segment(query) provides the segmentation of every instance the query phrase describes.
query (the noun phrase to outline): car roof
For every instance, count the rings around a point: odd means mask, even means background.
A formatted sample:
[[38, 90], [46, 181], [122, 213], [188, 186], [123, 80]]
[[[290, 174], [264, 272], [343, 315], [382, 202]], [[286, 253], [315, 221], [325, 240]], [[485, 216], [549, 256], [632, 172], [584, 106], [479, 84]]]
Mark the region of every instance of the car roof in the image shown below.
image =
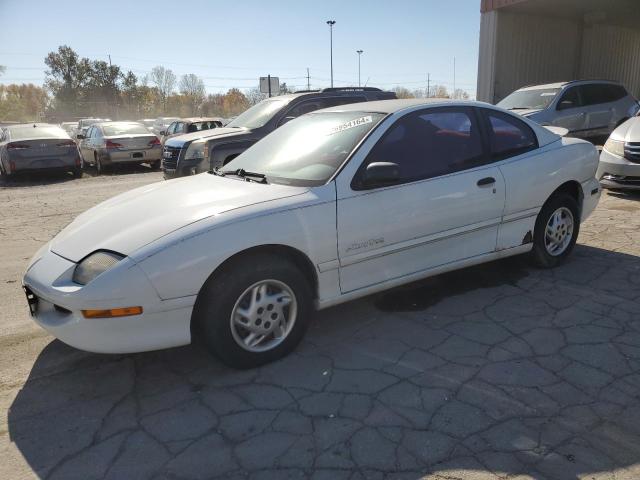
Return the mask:
[[457, 100], [442, 98], [425, 98], [421, 99], [394, 99], [355, 103], [331, 107], [316, 111], [319, 112], [331, 112], [354, 111], [384, 113], [391, 114], [409, 108], [422, 105], [431, 107], [440, 106], [474, 106], [491, 107], [489, 103], [465, 100]]
[[53, 127], [60, 128], [59, 125], [58, 125], [47, 123], [33, 122], [35, 123], [25, 123], [9, 125], [4, 126], [3, 128], [11, 128], [9, 129], [18, 128], [27, 128], [32, 127], [30, 128], [45, 127]]
[[222, 121], [222, 117], [189, 117], [187, 118], [183, 118], [175, 121], [191, 122], [210, 121]]
[[569, 85], [576, 85], [599, 84], [604, 84], [621, 85], [620, 83], [612, 80], [602, 79], [583, 79], [579, 80], [576, 80], [557, 82], [545, 84], [533, 85], [528, 85], [524, 87], [518, 89], [517, 91], [521, 91], [543, 89], [562, 88]]

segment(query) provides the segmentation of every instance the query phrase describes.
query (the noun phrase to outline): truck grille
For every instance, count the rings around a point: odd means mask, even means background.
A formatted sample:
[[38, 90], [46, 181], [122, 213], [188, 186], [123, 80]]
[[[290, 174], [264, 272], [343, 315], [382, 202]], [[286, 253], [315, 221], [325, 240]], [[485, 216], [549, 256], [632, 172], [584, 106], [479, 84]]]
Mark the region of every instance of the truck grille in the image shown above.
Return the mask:
[[626, 142], [624, 148], [624, 157], [628, 160], [634, 163], [640, 163], [640, 142]]
[[177, 167], [178, 159], [180, 154], [181, 148], [179, 147], [173, 147], [165, 145], [163, 150], [162, 167], [165, 170], [175, 170]]

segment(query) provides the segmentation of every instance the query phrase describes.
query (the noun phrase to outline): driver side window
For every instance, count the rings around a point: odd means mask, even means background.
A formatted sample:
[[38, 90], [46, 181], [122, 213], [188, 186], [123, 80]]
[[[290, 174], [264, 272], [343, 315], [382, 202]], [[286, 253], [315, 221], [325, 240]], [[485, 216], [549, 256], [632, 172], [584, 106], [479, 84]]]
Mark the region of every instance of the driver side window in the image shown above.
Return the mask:
[[557, 110], [563, 110], [571, 108], [575, 108], [581, 106], [580, 96], [577, 87], [571, 87], [566, 91], [558, 101]]

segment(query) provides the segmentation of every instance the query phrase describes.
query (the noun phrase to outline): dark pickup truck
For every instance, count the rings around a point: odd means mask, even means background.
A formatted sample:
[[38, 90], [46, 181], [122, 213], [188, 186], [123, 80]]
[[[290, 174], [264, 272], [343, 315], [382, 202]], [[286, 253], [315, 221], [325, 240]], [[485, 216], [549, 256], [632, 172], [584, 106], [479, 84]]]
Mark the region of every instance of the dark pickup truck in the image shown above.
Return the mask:
[[163, 151], [162, 168], [167, 179], [200, 173], [226, 164], [256, 142], [283, 124], [301, 115], [320, 109], [346, 104], [379, 100], [396, 99], [395, 93], [370, 87], [328, 88], [321, 90], [305, 91], [269, 98], [257, 104], [241, 114], [224, 127], [177, 136], [166, 140]]

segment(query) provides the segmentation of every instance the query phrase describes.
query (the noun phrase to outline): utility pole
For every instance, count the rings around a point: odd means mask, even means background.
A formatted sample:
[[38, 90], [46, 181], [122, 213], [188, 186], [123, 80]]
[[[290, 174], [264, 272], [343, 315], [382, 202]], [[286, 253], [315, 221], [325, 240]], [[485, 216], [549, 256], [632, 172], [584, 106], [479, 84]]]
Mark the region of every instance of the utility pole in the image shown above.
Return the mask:
[[454, 55], [453, 62], [453, 91], [452, 98], [454, 98], [455, 100], [456, 92], [456, 59]]
[[430, 73], [427, 73], [427, 92], [426, 97], [429, 98], [430, 98]]
[[337, 21], [333, 20], [328, 20], [326, 23], [329, 25], [330, 29], [330, 57], [331, 79], [331, 85], [332, 89], [334, 87], [333, 76], [333, 63], [332, 44], [333, 46], [332, 39], [332, 33], [333, 27]]
[[111, 57], [110, 54], [108, 54], [109, 64], [110, 67], [112, 67]]
[[310, 78], [309, 69], [307, 66], [307, 90], [310, 90]]
[[358, 58], [358, 87], [361, 87], [361, 55], [363, 52], [363, 50], [357, 50]]

